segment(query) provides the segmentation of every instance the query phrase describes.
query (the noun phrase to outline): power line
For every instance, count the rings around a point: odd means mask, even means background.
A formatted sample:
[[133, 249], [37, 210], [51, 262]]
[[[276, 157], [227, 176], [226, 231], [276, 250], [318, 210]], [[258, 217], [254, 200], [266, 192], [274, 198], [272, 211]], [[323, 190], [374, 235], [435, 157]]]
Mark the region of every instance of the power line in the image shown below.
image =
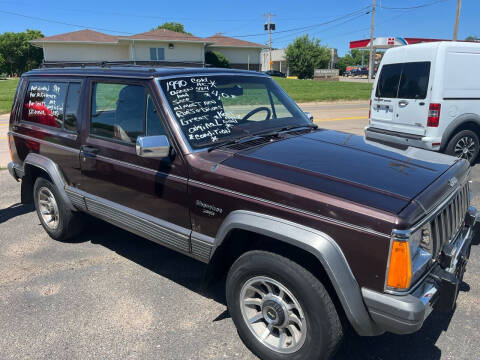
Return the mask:
[[[338, 27], [345, 24], [363, 17], [369, 13], [367, 13], [363, 14], [363, 13], [356, 16], [350, 18], [342, 22], [326, 28], [320, 31], [324, 32]], [[276, 41], [286, 39], [288, 39], [292, 37], [297, 36], [300, 34], [306, 33], [306, 31], [299, 31], [301, 32], [296, 32], [292, 34], [289, 34], [278, 37], [274, 37], [273, 40]], [[319, 31], [316, 32], [311, 35], [315, 35], [321, 32]]]
[[44, 18], [31, 16], [12, 12], [1, 10], [0, 9], [0, 13], [22, 17], [30, 19], [37, 20], [64, 25], [80, 28], [87, 29], [91, 29], [101, 31], [105, 31], [123, 34], [132, 35], [134, 34], [132, 33], [122, 31], [118, 31], [110, 29], [101, 28], [86, 26], [75, 24], [59, 21]]
[[[365, 11], [371, 7], [369, 6], [362, 8], [341, 16], [324, 22], [306, 26], [294, 28], [291, 28], [286, 30], [276, 31], [277, 35], [279, 33], [285, 33], [294, 31], [305, 30], [329, 24], [345, 18], [359, 13]], [[261, 36], [265, 35], [262, 33], [257, 33], [259, 34], [236, 35], [231, 35], [231, 36], [243, 38], [244, 37], [248, 37]]]
[[408, 10], [422, 8], [438, 4], [443, 2], [450, 1], [448, 0], [437, 0], [435, 1], [418, 5], [409, 7], [390, 7], [381, 5], [380, 7], [383, 9], [394, 10]]

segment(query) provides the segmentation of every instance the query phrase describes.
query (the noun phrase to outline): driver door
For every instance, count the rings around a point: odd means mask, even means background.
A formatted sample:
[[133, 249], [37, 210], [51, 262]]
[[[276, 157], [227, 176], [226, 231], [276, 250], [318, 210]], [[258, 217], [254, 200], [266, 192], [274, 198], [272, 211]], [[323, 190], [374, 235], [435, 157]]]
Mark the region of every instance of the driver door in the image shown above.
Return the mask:
[[153, 232], [157, 229], [160, 233], [159, 238], [164, 240], [165, 244], [189, 252], [189, 242], [190, 224], [187, 197], [187, 172], [185, 164], [178, 151], [173, 148], [170, 156], [162, 158], [145, 158], [137, 155], [135, 144], [138, 136], [161, 135], [169, 135], [154, 99], [151, 82], [115, 81], [107, 81], [103, 79], [91, 79], [90, 84], [91, 103], [88, 123], [83, 133], [83, 144], [80, 155], [82, 180], [78, 187], [86, 194], [86, 207], [91, 211], [97, 212], [100, 217], [109, 217], [107, 220], [134, 231], [140, 228], [139, 233], [144, 235], [142, 231]]

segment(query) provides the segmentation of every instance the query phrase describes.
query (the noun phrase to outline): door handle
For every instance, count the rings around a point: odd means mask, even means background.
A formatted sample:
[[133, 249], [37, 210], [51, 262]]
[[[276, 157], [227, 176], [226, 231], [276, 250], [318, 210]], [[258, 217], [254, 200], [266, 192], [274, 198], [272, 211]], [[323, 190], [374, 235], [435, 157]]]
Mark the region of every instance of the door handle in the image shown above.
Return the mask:
[[408, 105], [408, 101], [404, 100], [400, 100], [398, 104], [400, 107], [406, 107]]
[[81, 148], [81, 150], [83, 153], [95, 155], [99, 153], [100, 149], [98, 149], [98, 148], [86, 145], [82, 145]]

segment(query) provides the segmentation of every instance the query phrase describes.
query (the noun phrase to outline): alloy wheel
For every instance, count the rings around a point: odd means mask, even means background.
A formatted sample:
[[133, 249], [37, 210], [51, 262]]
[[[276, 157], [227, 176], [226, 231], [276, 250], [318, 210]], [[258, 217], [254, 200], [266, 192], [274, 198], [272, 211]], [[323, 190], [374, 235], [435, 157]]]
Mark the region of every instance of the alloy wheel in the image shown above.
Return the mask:
[[469, 136], [464, 136], [459, 139], [455, 145], [454, 149], [454, 153], [456, 157], [467, 159], [465, 160], [471, 161], [475, 153], [475, 142], [473, 138]]
[[262, 276], [258, 276], [251, 279], [244, 284], [240, 292], [240, 303], [242, 316], [249, 329], [257, 339], [259, 341], [270, 349], [280, 353], [291, 353], [296, 351], [301, 348], [305, 340], [307, 328], [306, 320], [300, 304], [293, 294], [281, 283], [273, 279]]
[[41, 187], [38, 192], [38, 196], [37, 200], [40, 214], [44, 223], [49, 229], [54, 230], [58, 227], [59, 223], [59, 211], [57, 203], [53, 194], [49, 188], [45, 187]]

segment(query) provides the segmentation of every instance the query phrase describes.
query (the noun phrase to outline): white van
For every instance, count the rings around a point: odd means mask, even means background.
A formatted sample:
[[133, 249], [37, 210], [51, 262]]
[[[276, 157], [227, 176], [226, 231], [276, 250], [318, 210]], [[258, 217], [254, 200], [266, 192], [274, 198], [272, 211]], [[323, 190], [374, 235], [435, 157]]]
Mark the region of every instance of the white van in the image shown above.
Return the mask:
[[387, 50], [381, 62], [371, 95], [370, 120], [369, 124], [365, 129], [367, 139], [388, 144], [395, 144], [413, 146], [443, 152], [454, 156], [466, 158], [472, 165], [479, 154], [480, 120], [480, 44], [464, 42], [435, 42], [404, 46]]

